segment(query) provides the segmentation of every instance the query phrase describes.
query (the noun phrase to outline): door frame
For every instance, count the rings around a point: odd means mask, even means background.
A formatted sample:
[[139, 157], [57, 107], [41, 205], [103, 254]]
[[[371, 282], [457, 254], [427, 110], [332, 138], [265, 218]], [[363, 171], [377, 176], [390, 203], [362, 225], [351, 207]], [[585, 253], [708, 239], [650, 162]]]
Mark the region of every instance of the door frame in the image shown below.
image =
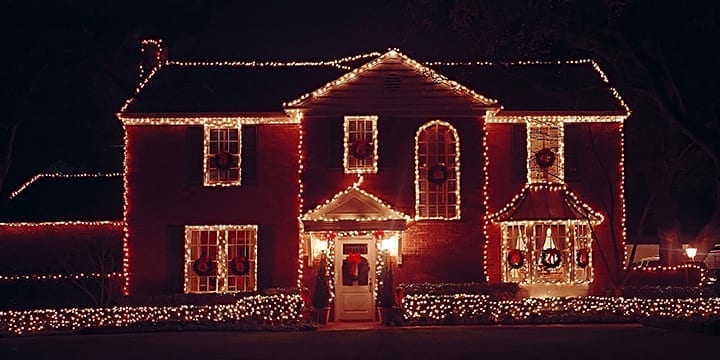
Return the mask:
[[[346, 320], [351, 321], [376, 321], [376, 278], [377, 256], [378, 253], [377, 242], [373, 235], [367, 235], [358, 235], [340, 236], [335, 239], [334, 244], [334, 265], [333, 263], [334, 277], [333, 281], [335, 292], [334, 320], [338, 321]], [[343, 245], [348, 243], [367, 243], [368, 247], [368, 253], [367, 255], [370, 268], [368, 276], [368, 284], [371, 288], [370, 295], [370, 300], [368, 306], [368, 312], [373, 315], [367, 319], [343, 319], [342, 314], [343, 310], [340, 298], [342, 294], [339, 287], [342, 287], [342, 263], [344, 256], [342, 251]]]

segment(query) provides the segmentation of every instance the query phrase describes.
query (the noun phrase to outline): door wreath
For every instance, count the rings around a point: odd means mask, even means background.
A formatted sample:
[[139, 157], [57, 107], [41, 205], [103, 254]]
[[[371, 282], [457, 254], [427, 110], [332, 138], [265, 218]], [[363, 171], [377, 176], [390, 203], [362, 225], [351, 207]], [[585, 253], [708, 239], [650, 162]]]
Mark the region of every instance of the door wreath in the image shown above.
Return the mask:
[[234, 166], [236, 166], [236, 159], [234, 155], [226, 151], [219, 151], [213, 156], [212, 160], [213, 166], [219, 169], [224, 171], [228, 170]]

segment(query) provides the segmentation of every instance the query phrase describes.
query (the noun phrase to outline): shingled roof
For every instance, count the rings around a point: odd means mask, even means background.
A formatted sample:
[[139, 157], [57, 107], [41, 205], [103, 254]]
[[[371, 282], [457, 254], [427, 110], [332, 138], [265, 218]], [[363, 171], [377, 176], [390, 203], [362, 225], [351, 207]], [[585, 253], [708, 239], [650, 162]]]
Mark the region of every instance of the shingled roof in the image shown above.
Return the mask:
[[530, 185], [523, 188], [521, 192], [502, 210], [490, 216], [491, 220], [495, 222], [518, 221], [548, 221], [552, 220], [571, 221], [589, 221], [596, 224], [603, 222], [603, 216], [595, 211], [578, 199], [574, 193], [564, 185], [560, 186], [538, 185]]
[[0, 214], [0, 222], [42, 222], [65, 221], [121, 221], [123, 208], [122, 196], [123, 192], [122, 175], [115, 174], [95, 176], [63, 177], [52, 174], [38, 176], [32, 181], [28, 182], [24, 188], [15, 192], [13, 196]]
[[[171, 61], [162, 66], [124, 110], [124, 114], [209, 113], [232, 113], [275, 112], [283, 111], [283, 104], [315, 90], [349, 72], [337, 65], [315, 65], [299, 66], [289, 63], [276, 66], [253, 66], [249, 63], [219, 65], [215, 63], [184, 63]], [[533, 112], [571, 112], [624, 114], [626, 110], [615, 95], [594, 62], [584, 61], [496, 63], [428, 63], [428, 67], [484, 96], [498, 100], [506, 111]], [[355, 63], [341, 64], [355, 69]], [[364, 59], [371, 61], [377, 57]]]

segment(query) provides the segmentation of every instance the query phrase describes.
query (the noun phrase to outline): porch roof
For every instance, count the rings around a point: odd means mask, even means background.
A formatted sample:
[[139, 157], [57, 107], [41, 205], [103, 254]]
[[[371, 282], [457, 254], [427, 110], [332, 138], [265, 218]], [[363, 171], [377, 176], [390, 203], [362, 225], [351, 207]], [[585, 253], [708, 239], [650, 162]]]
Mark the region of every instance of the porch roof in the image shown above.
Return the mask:
[[568, 220], [589, 221], [595, 224], [602, 223], [603, 215], [595, 211], [588, 205], [579, 200], [577, 196], [564, 184], [551, 185], [547, 184], [528, 184], [501, 210], [490, 216], [492, 222], [559, 220]]

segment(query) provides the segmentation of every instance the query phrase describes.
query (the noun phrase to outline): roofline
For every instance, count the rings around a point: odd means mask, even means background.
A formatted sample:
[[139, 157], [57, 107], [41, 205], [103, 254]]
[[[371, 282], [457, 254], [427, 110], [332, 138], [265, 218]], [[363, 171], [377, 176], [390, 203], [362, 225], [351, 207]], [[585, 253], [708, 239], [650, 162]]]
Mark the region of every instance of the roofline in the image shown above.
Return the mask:
[[288, 111], [286, 112], [232, 112], [224, 113], [220, 112], [208, 113], [126, 113], [120, 112], [116, 114], [119, 120], [126, 126], [178, 125], [197, 125], [229, 123], [244, 124], [299, 124], [302, 113], [295, 111]]
[[494, 114], [489, 112], [485, 119], [487, 123], [525, 123], [531, 120], [538, 120], [568, 123], [607, 122], [617, 122], [622, 123], [628, 118], [630, 114], [624, 111], [510, 111], [502, 110]]
[[124, 173], [116, 172], [114, 173], [84, 173], [74, 174], [52, 173], [39, 173], [32, 177], [9, 195], [8, 200], [11, 200], [16, 197], [24, 190], [41, 178], [45, 177], [54, 178], [86, 178], [93, 177], [97, 178], [102, 177], [122, 177]]
[[51, 226], [74, 226], [78, 225], [93, 226], [111, 226], [124, 227], [126, 222], [119, 220], [108, 220], [86, 221], [76, 220], [74, 221], [44, 221], [32, 222], [28, 221], [8, 222], [0, 222], [0, 227], [28, 227]]
[[313, 91], [305, 94], [294, 100], [283, 104], [286, 109], [294, 109], [303, 108], [305, 104], [335, 88], [355, 78], [360, 74], [380, 64], [386, 59], [390, 57], [397, 57], [404, 63], [415, 68], [418, 72], [422, 73], [426, 76], [432, 78], [443, 85], [451, 87], [469, 97], [474, 101], [478, 102], [484, 106], [499, 106], [498, 101], [484, 96], [465, 86], [437, 72], [424, 64], [414, 60], [405, 55], [396, 49], [390, 49], [375, 59], [351, 71]]

